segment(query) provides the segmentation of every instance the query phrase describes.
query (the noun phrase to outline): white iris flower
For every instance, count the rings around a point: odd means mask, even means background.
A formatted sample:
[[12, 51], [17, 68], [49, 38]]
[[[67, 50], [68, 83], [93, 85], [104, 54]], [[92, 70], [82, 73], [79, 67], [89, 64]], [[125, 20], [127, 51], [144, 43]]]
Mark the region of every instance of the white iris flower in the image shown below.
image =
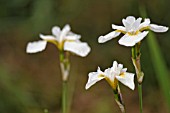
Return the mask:
[[33, 42], [29, 42], [27, 46], [26, 51], [28, 53], [36, 53], [42, 51], [46, 48], [47, 42], [50, 42], [56, 45], [60, 51], [61, 50], [68, 51], [80, 56], [84, 57], [87, 56], [91, 49], [86, 42], [81, 42], [80, 40], [81, 36], [70, 31], [71, 29], [69, 25], [65, 25], [63, 29], [61, 30], [58, 26], [54, 26], [52, 29], [52, 35], [44, 35], [40, 34], [40, 38], [43, 40]]
[[99, 44], [100, 43], [103, 43], [112, 39], [113, 38], [117, 37], [118, 36], [122, 33], [124, 34], [124, 36], [120, 38], [119, 43], [120, 44], [126, 46], [133, 46], [137, 43], [141, 41], [148, 33], [150, 31], [144, 31], [149, 29], [155, 32], [166, 32], [168, 29], [168, 27], [156, 25], [157, 24], [150, 24], [150, 19], [146, 18], [141, 24], [142, 18], [134, 19], [136, 18], [132, 16], [128, 16], [127, 18], [122, 20], [122, 22], [124, 26], [120, 26], [112, 24], [112, 29], [115, 29], [115, 31], [113, 31], [108, 34], [104, 36], [100, 36], [98, 39]]
[[101, 71], [99, 67], [98, 66], [97, 72], [91, 72], [87, 75], [89, 76], [88, 81], [85, 87], [85, 89], [88, 89], [89, 88], [97, 82], [103, 79], [104, 79], [110, 84], [113, 89], [116, 89], [118, 85], [118, 81], [119, 81], [126, 86], [133, 90], [134, 90], [135, 86], [134, 81], [134, 75], [135, 74], [126, 72], [127, 70], [127, 68], [123, 68], [123, 65], [122, 64], [118, 64], [115, 60], [113, 63], [113, 66], [112, 67], [107, 69], [103, 72]]

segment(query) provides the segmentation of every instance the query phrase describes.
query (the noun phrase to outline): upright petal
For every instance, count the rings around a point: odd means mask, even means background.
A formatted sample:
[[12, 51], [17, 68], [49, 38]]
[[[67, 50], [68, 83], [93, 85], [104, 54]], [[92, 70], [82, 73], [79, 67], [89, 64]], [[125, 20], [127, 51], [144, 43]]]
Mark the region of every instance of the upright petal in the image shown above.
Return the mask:
[[136, 34], [138, 35], [129, 35], [128, 33], [123, 36], [119, 41], [120, 46], [121, 45], [128, 46], [133, 46], [137, 43], [141, 41], [148, 33], [148, 31], [144, 31], [141, 33]]
[[79, 40], [81, 37], [81, 35], [76, 34], [72, 32], [70, 32], [66, 35], [65, 40]]
[[60, 35], [59, 42], [63, 41], [66, 37], [64, 37], [68, 34], [66, 33], [69, 33], [71, 29], [70, 25], [66, 24], [62, 30]]
[[126, 29], [126, 33], [127, 32], [131, 29], [132, 25], [133, 24], [129, 23], [124, 19], [123, 18], [122, 22]]
[[88, 74], [88, 78], [89, 76], [88, 81], [85, 87], [86, 91], [88, 89], [97, 82], [103, 79], [104, 79], [103, 73], [100, 69], [98, 66], [97, 72], [92, 72]]
[[135, 31], [139, 30], [139, 28], [142, 18], [138, 18], [133, 24], [132, 27], [133, 25], [133, 30]]
[[134, 74], [133, 73], [129, 73], [125, 72], [124, 74], [120, 76], [116, 76], [116, 77], [120, 82], [128, 87], [133, 90], [134, 90], [135, 86], [134, 81]]
[[86, 42], [82, 42], [78, 41], [74, 42], [76, 41], [72, 42], [74, 41], [66, 41], [64, 44], [64, 50], [69, 51], [83, 57], [87, 56], [91, 49]]
[[114, 29], [122, 31], [126, 31], [126, 28], [122, 26], [117, 26], [119, 25], [112, 24], [112, 29]]
[[150, 30], [154, 31], [155, 32], [166, 32], [169, 28], [165, 26], [162, 26], [154, 24], [150, 24]]
[[56, 35], [56, 38], [59, 38], [61, 31], [60, 27], [56, 26], [55, 25], [52, 29], [52, 33], [55, 37]]
[[126, 18], [126, 22], [132, 24], [136, 21], [134, 20], [136, 20], [134, 16], [129, 16]]
[[144, 19], [144, 23], [143, 21], [139, 26], [139, 30], [145, 27], [148, 27], [150, 24], [150, 20], [151, 19], [148, 18]]
[[41, 34], [39, 35], [41, 39], [46, 40], [57, 40], [54, 36], [50, 35], [45, 35]]
[[47, 41], [37, 41], [35, 42], [30, 42], [27, 44], [26, 51], [28, 53], [36, 53], [42, 51], [46, 48]]
[[112, 39], [113, 38], [114, 38], [120, 35], [120, 32], [112, 31], [114, 32], [111, 32], [108, 34], [104, 36], [100, 36], [98, 39], [99, 44], [100, 43], [104, 43]]

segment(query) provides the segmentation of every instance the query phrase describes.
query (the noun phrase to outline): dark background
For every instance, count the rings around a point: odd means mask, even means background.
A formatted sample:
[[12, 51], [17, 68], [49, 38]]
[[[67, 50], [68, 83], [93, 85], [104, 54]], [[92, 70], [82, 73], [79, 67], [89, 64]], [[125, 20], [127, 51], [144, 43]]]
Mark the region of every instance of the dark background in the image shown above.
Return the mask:
[[[44, 109], [48, 109], [50, 113], [59, 113], [61, 106], [61, 85], [62, 85], [57, 48], [53, 44], [48, 44], [46, 50], [40, 53], [34, 54], [26, 54], [26, 44], [31, 41], [39, 40], [39, 33], [51, 34], [51, 28], [56, 25], [62, 27], [66, 24], [70, 24], [73, 32], [77, 33], [82, 35], [82, 41], [88, 42], [92, 49], [91, 53], [87, 57], [83, 58], [76, 56], [71, 56], [71, 71], [69, 79], [69, 84], [70, 93], [72, 97], [71, 113], [120, 113], [119, 109], [114, 100], [111, 88], [104, 80], [98, 83], [88, 90], [84, 88], [88, 78], [88, 73], [92, 71], [96, 71], [98, 65], [102, 70], [111, 66], [113, 61], [116, 60], [120, 63], [123, 63], [125, 67], [127, 67], [129, 72], [135, 72], [131, 59], [131, 48], [118, 45], [118, 40], [120, 37], [103, 44], [99, 44], [97, 41], [98, 37], [111, 31], [111, 24], [123, 25], [122, 24], [121, 20], [127, 16], [132, 15], [136, 17], [136, 18], [140, 16], [139, 11], [139, 5], [137, 0], [0, 0], [0, 80], [0, 113], [43, 113]], [[147, 37], [142, 42], [142, 68], [145, 73], [145, 76], [143, 86], [143, 95], [144, 113], [168, 113], [168, 105], [160, 87], [159, 80], [156, 76], [156, 72], [151, 61], [152, 55], [148, 48]], [[151, 22], [160, 25], [170, 26], [169, 0], [143, 0], [141, 3], [145, 5], [148, 16], [151, 20]], [[120, 85], [125, 103], [126, 105], [127, 113], [139, 113], [138, 97], [137, 88], [133, 91], [126, 87]], [[161, 52], [162, 58], [165, 62], [167, 69], [170, 69], [170, 56], [169, 52], [170, 46], [170, 31], [166, 33], [155, 33]], [[170, 89], [166, 91], [170, 93]], [[168, 70], [168, 76], [170, 75]]]

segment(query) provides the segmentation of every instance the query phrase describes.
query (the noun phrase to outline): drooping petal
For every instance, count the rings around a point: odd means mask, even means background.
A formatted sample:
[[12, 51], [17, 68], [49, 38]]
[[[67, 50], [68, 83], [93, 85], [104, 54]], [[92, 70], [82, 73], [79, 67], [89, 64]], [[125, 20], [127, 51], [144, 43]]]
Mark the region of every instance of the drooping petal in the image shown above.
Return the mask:
[[133, 73], [129, 73], [125, 72], [124, 74], [120, 76], [116, 76], [116, 77], [118, 80], [119, 81], [123, 84], [130, 88], [130, 89], [134, 90], [135, 86], [134, 81], [134, 74]]
[[55, 25], [52, 29], [52, 34], [57, 37], [59, 38], [61, 31], [60, 27], [56, 26]]
[[88, 74], [88, 78], [89, 76], [88, 81], [85, 87], [86, 91], [88, 89], [97, 82], [103, 79], [104, 79], [103, 73], [100, 69], [98, 66], [97, 72], [92, 72]]
[[45, 35], [41, 34], [39, 35], [41, 39], [46, 40], [57, 40], [54, 36], [50, 35]]
[[74, 42], [76, 41], [72, 42], [74, 41], [66, 41], [64, 44], [64, 50], [69, 51], [78, 55], [82, 57], [83, 57], [87, 56], [91, 49], [86, 42], [82, 42], [78, 41]]
[[69, 32], [65, 38], [65, 40], [79, 40], [81, 37], [81, 35], [76, 34], [72, 32]]
[[26, 51], [28, 53], [36, 53], [42, 51], [46, 48], [47, 41], [36, 41], [34, 42], [30, 42], [27, 44]]
[[118, 41], [120, 45], [129, 46], [133, 46], [137, 43], [141, 41], [148, 33], [148, 31], [144, 31], [140, 33], [139, 33], [136, 35], [129, 35], [128, 33], [126, 34]]
[[63, 28], [60, 35], [59, 40], [59, 42], [62, 42], [66, 37], [65, 36], [69, 33], [71, 29], [70, 25], [66, 24]]
[[150, 30], [154, 31], [155, 32], [166, 32], [169, 28], [165, 26], [162, 26], [154, 24], [150, 24]]
[[148, 18], [144, 19], [144, 23], [143, 21], [139, 26], [139, 30], [145, 27], [148, 27], [150, 23], [150, 19]]
[[112, 31], [114, 32], [111, 32], [108, 34], [104, 36], [100, 36], [98, 39], [99, 44], [100, 43], [104, 43], [112, 39], [113, 38], [114, 38], [120, 35], [120, 32]]
[[117, 26], [119, 25], [112, 24], [112, 29], [121, 30], [122, 31], [126, 31], [126, 28], [122, 26]]

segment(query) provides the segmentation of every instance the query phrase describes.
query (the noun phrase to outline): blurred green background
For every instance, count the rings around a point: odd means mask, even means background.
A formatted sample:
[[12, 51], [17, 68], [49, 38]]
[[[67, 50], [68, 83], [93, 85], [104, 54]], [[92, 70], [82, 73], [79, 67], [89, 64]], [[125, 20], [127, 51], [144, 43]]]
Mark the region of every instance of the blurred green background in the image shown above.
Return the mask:
[[[71, 113], [118, 113], [120, 112], [114, 100], [112, 91], [109, 85], [104, 81], [99, 82], [87, 91], [84, 88], [87, 81], [88, 73], [96, 70], [99, 65], [102, 70], [112, 65], [113, 60], [117, 60], [119, 63], [123, 63], [125, 67], [127, 67], [129, 72], [134, 72], [134, 68], [131, 59], [131, 48], [127, 48], [123, 46], [118, 45], [118, 38], [110, 41], [104, 44], [98, 44], [97, 40], [99, 36], [112, 31], [111, 26], [112, 23], [119, 25], [122, 25], [121, 19], [127, 16], [132, 15], [136, 17], [140, 17], [139, 9], [139, 5], [143, 4], [145, 5], [148, 17], [151, 19], [151, 22], [156, 24], [170, 26], [169, 0], [143, 0], [138, 4], [138, 0], [0, 0], [0, 72], [0, 113], [43, 113], [44, 109], [48, 109], [50, 113], [60, 113], [61, 103], [61, 85], [62, 85], [57, 48], [53, 44], [48, 44], [47, 49], [41, 53], [33, 54], [26, 54], [26, 44], [31, 41], [39, 40], [39, 33], [51, 34], [51, 28], [56, 25], [62, 27], [66, 24], [70, 24], [73, 32], [77, 33], [82, 35], [82, 41], [88, 42], [92, 49], [91, 53], [85, 58], [81, 58], [77, 56], [71, 56], [71, 71], [69, 83], [70, 94], [73, 90], [72, 97]], [[147, 37], [142, 42], [142, 68], [145, 74], [143, 86], [143, 99], [144, 113], [169, 113], [167, 109], [170, 109], [170, 91], [169, 87], [170, 75], [170, 56], [169, 52], [170, 48], [170, 31], [166, 33], [155, 33], [155, 36]], [[122, 85], [121, 86], [123, 97], [126, 105], [127, 113], [139, 113], [137, 86], [134, 92]]]

